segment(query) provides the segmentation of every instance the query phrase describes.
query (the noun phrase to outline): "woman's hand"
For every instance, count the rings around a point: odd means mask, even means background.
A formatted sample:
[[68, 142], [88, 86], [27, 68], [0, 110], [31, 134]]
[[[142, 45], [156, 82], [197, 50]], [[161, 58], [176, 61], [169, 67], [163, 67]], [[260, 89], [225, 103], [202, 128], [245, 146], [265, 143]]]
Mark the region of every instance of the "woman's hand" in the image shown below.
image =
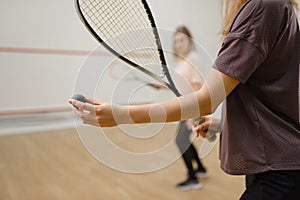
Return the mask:
[[88, 98], [86, 98], [86, 102], [85, 103], [72, 99], [69, 100], [69, 103], [78, 108], [73, 111], [82, 119], [83, 123], [95, 126], [106, 127], [111, 127], [115, 126], [119, 124], [127, 123], [130, 121], [130, 117], [128, 113], [124, 107], [115, 104], [111, 104]]
[[215, 118], [213, 118], [209, 116], [203, 116], [202, 119], [204, 119], [204, 122], [193, 128], [193, 131], [196, 135], [198, 138], [200, 135], [204, 138], [206, 138], [207, 130], [212, 130], [216, 132], [220, 132], [220, 120]]
[[155, 89], [159, 90], [160, 89], [168, 89], [168, 87], [164, 85], [155, 83], [149, 83], [148, 85]]
[[185, 124], [188, 129], [188, 130], [192, 130], [194, 126], [195, 126], [194, 121], [193, 119], [190, 119], [186, 120]]

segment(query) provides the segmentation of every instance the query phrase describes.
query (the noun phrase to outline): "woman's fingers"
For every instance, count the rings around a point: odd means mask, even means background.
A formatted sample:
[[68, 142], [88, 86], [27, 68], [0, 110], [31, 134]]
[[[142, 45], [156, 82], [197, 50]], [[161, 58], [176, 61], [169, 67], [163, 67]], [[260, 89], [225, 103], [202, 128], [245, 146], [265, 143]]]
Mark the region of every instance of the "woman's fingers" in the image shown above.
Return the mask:
[[85, 124], [94, 125], [92, 126], [109, 127], [115, 126], [117, 125], [116, 121], [118, 121], [118, 124], [124, 123], [127, 119], [129, 115], [125, 115], [123, 111], [120, 106], [106, 103], [98, 100], [94, 100], [90, 98], [86, 98], [86, 102], [85, 103], [74, 99], [70, 99], [69, 102], [71, 104], [75, 107], [74, 111], [76, 114], [82, 121]]
[[84, 110], [89, 112], [91, 113], [95, 113], [95, 105], [91, 104], [87, 102], [86, 103], [72, 99], [70, 99], [69, 102], [71, 104], [78, 110], [84, 111]]
[[86, 102], [94, 105], [100, 105], [106, 102], [103, 101], [90, 98], [86, 98]]
[[202, 136], [202, 137], [206, 137], [207, 131], [210, 127], [212, 122], [211, 117], [207, 116], [200, 117], [203, 119], [203, 122], [193, 128], [193, 132], [195, 133], [197, 137]]
[[205, 129], [201, 126], [203, 125], [199, 125], [195, 127], [191, 130], [196, 134], [197, 137], [202, 136], [200, 137], [205, 137], [207, 132], [206, 133], [207, 129]]

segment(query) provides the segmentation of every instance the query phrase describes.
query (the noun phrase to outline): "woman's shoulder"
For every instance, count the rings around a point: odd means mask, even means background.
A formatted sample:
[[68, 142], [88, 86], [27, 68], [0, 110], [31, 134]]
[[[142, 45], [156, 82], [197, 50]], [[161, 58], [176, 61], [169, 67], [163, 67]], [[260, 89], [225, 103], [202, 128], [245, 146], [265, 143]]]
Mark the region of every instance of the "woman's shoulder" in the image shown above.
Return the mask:
[[290, 6], [290, 1], [288, 0], [248, 0], [242, 7], [240, 10], [240, 12], [245, 11], [245, 13], [250, 12], [255, 10], [259, 10], [254, 13], [259, 14], [261, 14], [265, 12], [270, 12], [268, 11], [273, 10], [276, 8], [280, 10], [282, 10], [283, 7]]

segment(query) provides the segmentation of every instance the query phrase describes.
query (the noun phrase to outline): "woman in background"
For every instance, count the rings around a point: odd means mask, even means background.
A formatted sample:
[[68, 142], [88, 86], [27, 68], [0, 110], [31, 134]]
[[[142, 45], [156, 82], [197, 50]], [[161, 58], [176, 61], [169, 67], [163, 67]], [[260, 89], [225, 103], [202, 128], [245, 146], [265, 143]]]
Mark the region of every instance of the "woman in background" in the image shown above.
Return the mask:
[[[173, 37], [173, 53], [176, 64], [175, 73], [176, 73], [174, 81], [176, 86], [179, 90], [181, 94], [186, 94], [195, 91], [199, 90], [203, 84], [203, 80], [199, 68], [203, 67], [200, 62], [200, 58], [195, 51], [195, 47], [193, 39], [191, 33], [186, 26], [179, 26], [176, 30]], [[192, 132], [193, 123], [191, 119], [189, 120], [184, 120], [180, 122], [177, 136], [176, 137], [176, 142], [188, 171], [186, 180], [180, 183], [178, 183], [176, 187], [183, 190], [194, 189], [198, 189], [202, 187], [202, 183], [198, 179], [198, 177], [207, 177], [208, 175], [206, 170], [204, 166], [202, 165], [195, 147], [190, 140], [190, 135]], [[189, 84], [189, 88], [185, 88], [183, 83], [176, 80], [180, 78], [185, 79], [181, 82], [186, 82]], [[196, 165], [196, 169], [194, 171], [193, 163], [197, 164]], [[177, 78], [177, 76], [181, 76]]]

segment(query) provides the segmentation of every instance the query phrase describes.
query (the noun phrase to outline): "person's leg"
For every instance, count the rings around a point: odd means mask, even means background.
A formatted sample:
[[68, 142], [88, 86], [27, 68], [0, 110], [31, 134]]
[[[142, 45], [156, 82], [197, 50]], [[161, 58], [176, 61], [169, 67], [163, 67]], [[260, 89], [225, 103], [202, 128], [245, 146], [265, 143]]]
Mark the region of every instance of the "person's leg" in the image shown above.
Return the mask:
[[182, 182], [181, 182], [176, 185], [177, 188], [183, 190], [196, 189], [200, 189], [202, 186], [201, 182], [198, 179], [195, 174], [192, 163], [191, 150], [190, 146], [182, 155], [182, 157], [188, 170], [188, 175], [187, 179]]
[[190, 147], [191, 155], [193, 159], [197, 164], [197, 170], [202, 171], [206, 171], [206, 169], [203, 165], [199, 157], [195, 147], [192, 143]]
[[254, 175], [246, 175], [245, 180], [246, 178], [246, 188], [247, 188], [252, 184], [254, 177]]
[[196, 179], [195, 171], [194, 170], [192, 160], [193, 162], [193, 147], [191, 144], [187, 149], [182, 155], [183, 159], [188, 170], [188, 177], [191, 179]]
[[192, 163], [193, 159], [193, 151], [191, 146], [191, 142], [189, 139], [190, 134], [188, 133], [190, 132], [187, 128], [185, 124], [185, 121], [181, 121], [179, 126], [178, 133], [176, 138], [176, 142], [181, 154], [188, 171], [188, 176], [187, 180], [184, 181], [178, 184], [177, 183], [177, 188], [182, 189], [197, 189], [201, 187], [202, 186], [195, 175], [195, 174]]
[[193, 144], [191, 144], [189, 150], [191, 153], [190, 152], [193, 162], [194, 160], [197, 164], [197, 170], [196, 168], [195, 174], [197, 177], [206, 178], [210, 175], [208, 174], [206, 169], [203, 165], [199, 157], [195, 147]]
[[193, 151], [193, 147], [189, 138], [190, 136], [190, 132], [187, 128], [185, 124], [185, 121], [181, 121], [179, 125], [178, 133], [176, 137], [176, 143], [179, 149], [185, 164], [188, 170], [188, 173], [189, 177], [194, 178], [195, 178], [195, 175], [192, 163], [194, 155]]
[[269, 171], [253, 175], [253, 180], [251, 184], [247, 187], [245, 191], [242, 195], [240, 199], [243, 200], [296, 200], [300, 199], [300, 170], [296, 170], [294, 171]]

